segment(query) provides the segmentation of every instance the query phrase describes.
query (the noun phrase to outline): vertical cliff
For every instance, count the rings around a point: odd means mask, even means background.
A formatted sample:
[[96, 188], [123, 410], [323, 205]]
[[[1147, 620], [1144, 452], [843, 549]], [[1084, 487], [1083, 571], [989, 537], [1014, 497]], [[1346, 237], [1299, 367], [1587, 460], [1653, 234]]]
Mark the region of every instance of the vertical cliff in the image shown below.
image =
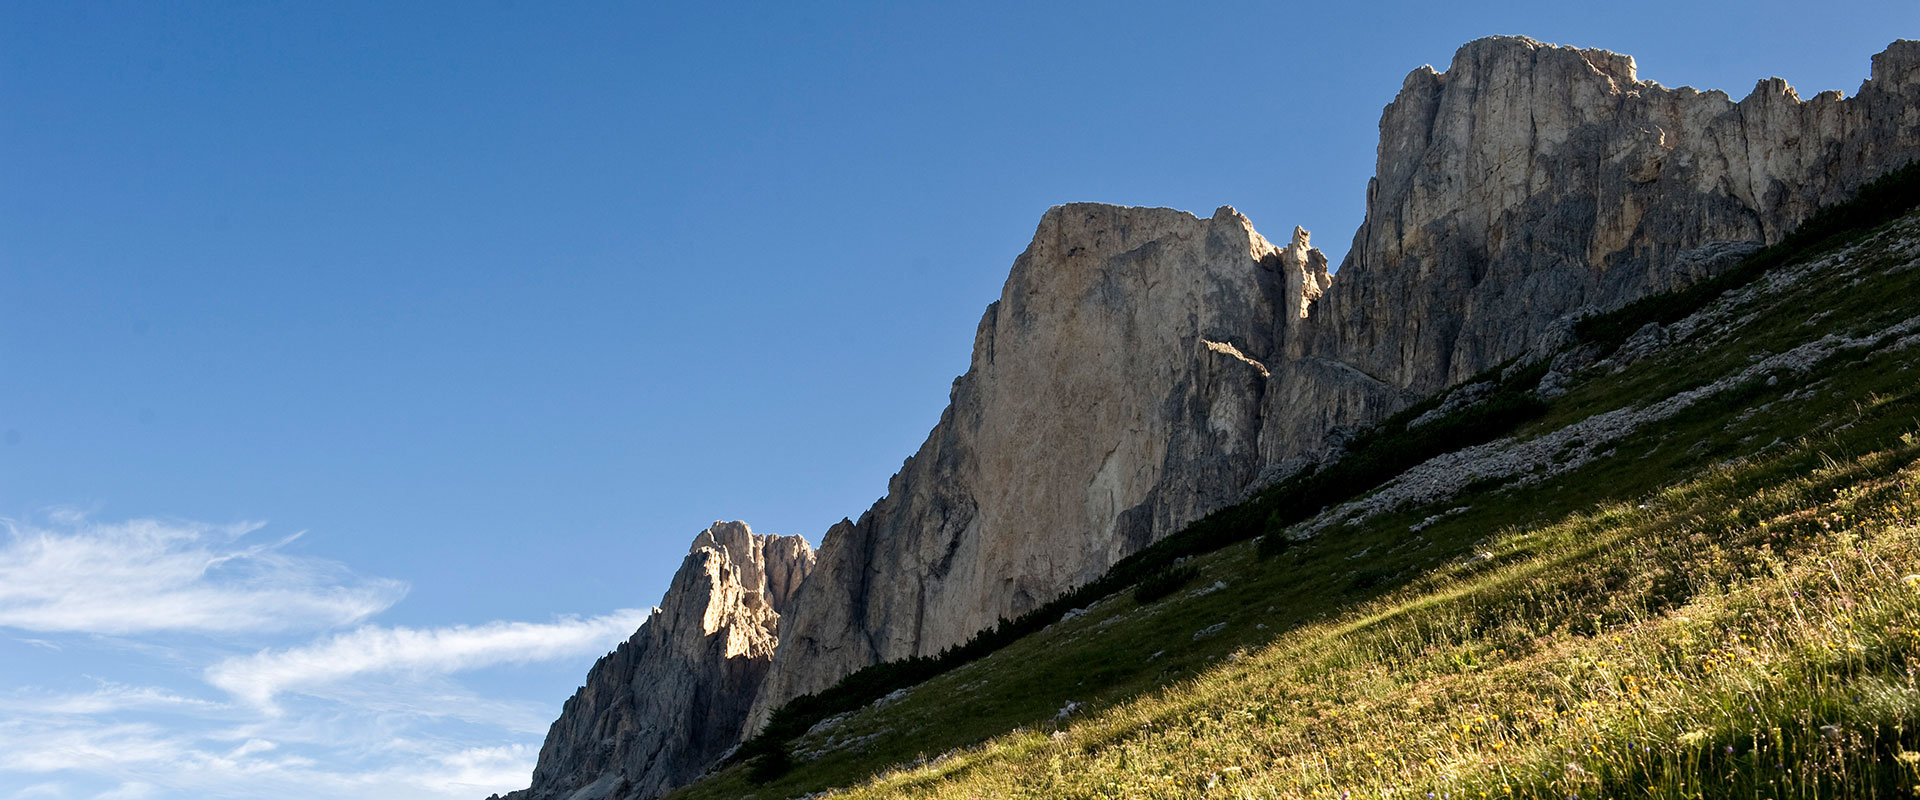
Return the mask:
[[589, 800], [654, 796], [697, 777], [741, 740], [743, 721], [771, 663], [779, 614], [791, 609], [796, 592], [811, 570], [815, 554], [801, 537], [755, 534], [742, 522], [718, 522], [698, 535], [655, 612], [629, 640], [593, 665], [583, 686], [567, 702], [542, 747], [531, 788], [509, 795], [508, 800]]
[[1326, 260], [1272, 245], [1229, 207], [1203, 219], [1180, 211], [1076, 203], [1049, 209], [978, 328], [970, 369], [953, 386], [951, 403], [927, 441], [892, 480], [886, 496], [856, 521], [842, 522], [825, 535], [815, 576], [802, 589], [795, 614], [783, 621], [777, 665], [752, 724], [783, 699], [824, 688], [848, 672], [879, 660], [937, 653], [1004, 617], [1017, 616], [1065, 589], [1096, 576], [1115, 560], [1236, 496], [1254, 476], [1268, 360], [1282, 353], [1287, 329], [1283, 308], [1297, 317], [1309, 282], [1318, 293]]
[[1709, 260], [1692, 256], [1726, 242], [1773, 242], [1820, 206], [1845, 198], [1862, 183], [1920, 153], [1920, 42], [1900, 41], [1873, 58], [1871, 77], [1851, 99], [1831, 90], [1804, 101], [1780, 79], [1761, 80], [1745, 99], [1639, 80], [1633, 58], [1600, 50], [1552, 46], [1521, 37], [1495, 37], [1467, 43], [1445, 72], [1415, 69], [1382, 115], [1375, 177], [1367, 185], [1367, 215], [1331, 288], [1313, 311], [1315, 340], [1308, 351], [1345, 362], [1383, 383], [1425, 394], [1523, 352], [1559, 319], [1582, 309], [1605, 309], [1698, 279]]
[[[1115, 561], [1282, 473], [1309, 465], [1341, 434], [1551, 339], [1577, 313], [1606, 309], [1705, 277], [1729, 253], [1777, 239], [1818, 207], [1920, 154], [1920, 42], [1898, 42], [1873, 59], [1872, 77], [1852, 99], [1831, 91], [1804, 101], [1780, 80], [1762, 81], [1746, 99], [1641, 81], [1629, 56], [1499, 36], [1465, 44], [1446, 71], [1415, 69], [1382, 115], [1375, 177], [1367, 184], [1365, 221], [1337, 275], [1299, 228], [1285, 247], [1271, 244], [1231, 207], [1203, 219], [1178, 211], [1078, 203], [1049, 209], [978, 328], [971, 363], [936, 426], [870, 510], [827, 531], [815, 568], [778, 610], [778, 648], [768, 615], [697, 629], [657, 617], [591, 675], [544, 748], [533, 796], [543, 799], [628, 776], [576, 797], [643, 797], [688, 778], [782, 703], [878, 661], [934, 653], [1096, 576]], [[731, 548], [689, 559], [669, 596], [711, 596], [721, 588]], [[742, 662], [704, 643], [720, 629], [742, 631]], [[625, 677], [644, 673], [665, 688], [657, 696]], [[668, 745], [669, 729], [696, 743]]]
[[[970, 368], [953, 386], [950, 405], [922, 447], [891, 480], [886, 495], [858, 519], [836, 525], [824, 537], [816, 571], [782, 625], [776, 661], [746, 726], [754, 730], [784, 700], [823, 689], [869, 663], [938, 652], [1101, 574], [1118, 559], [1245, 494], [1273, 460], [1262, 431], [1305, 414], [1274, 398], [1295, 396], [1319, 362], [1298, 363], [1310, 340], [1311, 309], [1333, 283], [1325, 257], [1299, 228], [1284, 248], [1267, 241], [1239, 212], [1224, 206], [1207, 219], [1169, 209], [1073, 204], [1049, 209], [978, 328]], [[1356, 419], [1406, 401], [1405, 393], [1389, 388], [1348, 408], [1309, 397], [1300, 401], [1338, 419]]]

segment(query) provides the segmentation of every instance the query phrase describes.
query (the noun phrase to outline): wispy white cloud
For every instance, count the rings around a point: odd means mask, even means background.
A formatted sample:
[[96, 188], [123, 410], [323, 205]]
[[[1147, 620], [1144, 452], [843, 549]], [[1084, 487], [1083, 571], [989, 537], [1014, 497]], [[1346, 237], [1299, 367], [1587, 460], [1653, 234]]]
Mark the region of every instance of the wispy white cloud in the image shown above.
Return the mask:
[[257, 738], [251, 738], [228, 754], [229, 758], [238, 759], [246, 756], [277, 749], [277, 743]]
[[26, 786], [20, 789], [10, 796], [11, 800], [47, 800], [53, 798], [63, 798], [68, 796], [66, 785], [56, 782], [42, 782]]
[[95, 800], [144, 800], [156, 795], [158, 789], [152, 784], [141, 781], [130, 781], [121, 784], [115, 788], [97, 795]]
[[[0, 724], [0, 783], [9, 777], [69, 773], [109, 782], [106, 793], [80, 792], [55, 781], [34, 783], [10, 796], [19, 800], [75, 796], [110, 797], [199, 797], [348, 799], [374, 796], [391, 800], [469, 800], [527, 785], [538, 749], [530, 744], [470, 747], [433, 739], [371, 738], [354, 742], [357, 753], [323, 761], [285, 753], [277, 743], [256, 738], [232, 747], [214, 747], [193, 735], [147, 725], [99, 724], [48, 725], [16, 722]], [[368, 752], [390, 755], [379, 763], [368, 763]]]
[[276, 694], [330, 685], [365, 673], [402, 673], [420, 676], [444, 674], [500, 664], [533, 662], [603, 652], [629, 636], [647, 618], [649, 611], [629, 609], [587, 619], [565, 618], [549, 623], [495, 621], [484, 625], [423, 629], [369, 626], [334, 635], [309, 645], [221, 660], [206, 671], [208, 682], [255, 706], [271, 709]]
[[466, 671], [536, 662], [571, 663], [566, 675], [631, 635], [650, 612], [626, 609], [595, 617], [411, 628], [367, 624], [367, 618], [399, 602], [407, 587], [398, 581], [365, 578], [332, 561], [293, 555], [289, 537], [266, 539], [257, 524], [223, 526], [157, 519], [102, 523], [85, 513], [55, 511], [29, 522], [0, 519], [0, 629], [12, 680], [0, 688], [0, 800], [47, 798], [382, 798], [389, 800], [467, 800], [525, 786], [563, 686], [511, 697], [477, 693], [465, 681], [490, 679]]
[[128, 765], [177, 762], [191, 752], [186, 740], [153, 725], [136, 723], [59, 725], [28, 722], [0, 727], [0, 769], [28, 773], [47, 773], [69, 771], [115, 774]]
[[406, 593], [401, 581], [357, 577], [336, 562], [285, 554], [281, 549], [297, 535], [266, 543], [247, 543], [246, 537], [262, 528], [261, 524], [217, 525], [144, 519], [117, 523], [94, 523], [75, 513], [52, 514], [50, 528], [12, 520], [0, 520], [7, 536], [0, 548], [0, 626], [32, 631], [128, 634], [164, 631], [225, 632], [298, 630], [354, 624], [393, 605]]
[[534, 749], [523, 745], [469, 748], [436, 756], [432, 760], [435, 766], [417, 777], [419, 788], [429, 791], [457, 792], [482, 797], [502, 786], [517, 787], [526, 785], [534, 765], [535, 755]]
[[[291, 713], [310, 713], [327, 709], [351, 709], [355, 715], [416, 722], [459, 722], [495, 728], [518, 735], [544, 736], [553, 721], [559, 696], [547, 697], [545, 702], [487, 696], [473, 692], [451, 676], [370, 672], [324, 684], [305, 684], [296, 689], [299, 695], [317, 702], [303, 704]], [[268, 707], [238, 702], [233, 708], [269, 712], [262, 720], [273, 723], [277, 731], [287, 721], [278, 715], [284, 696]], [[260, 730], [241, 727], [231, 730], [234, 736], [255, 735]], [[595, 651], [577, 655], [598, 655]]]
[[0, 711], [33, 714], [95, 715], [134, 710], [208, 710], [224, 708], [225, 704], [186, 696], [155, 687], [125, 685], [103, 680], [95, 690], [77, 693], [54, 693], [22, 689], [0, 698]]

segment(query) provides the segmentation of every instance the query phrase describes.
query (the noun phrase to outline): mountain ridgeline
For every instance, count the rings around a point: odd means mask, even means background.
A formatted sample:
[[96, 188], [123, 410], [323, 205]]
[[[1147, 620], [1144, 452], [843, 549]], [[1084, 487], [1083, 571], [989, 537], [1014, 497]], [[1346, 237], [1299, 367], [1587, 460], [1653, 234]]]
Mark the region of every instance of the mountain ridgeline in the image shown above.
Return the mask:
[[[1406, 440], [1412, 406], [1468, 379], [1562, 349], [1586, 318], [1713, 278], [1879, 176], [1920, 158], [1920, 42], [1900, 40], [1872, 59], [1871, 77], [1852, 98], [1828, 91], [1805, 101], [1779, 79], [1762, 80], [1745, 99], [1639, 80], [1630, 56], [1498, 36], [1463, 45], [1446, 71], [1414, 70], [1382, 114], [1376, 174], [1367, 187], [1365, 220], [1337, 274], [1301, 229], [1276, 245], [1228, 206], [1203, 219], [1180, 211], [1083, 203], [1050, 208], [978, 327], [972, 357], [937, 425], [870, 510], [827, 531], [817, 552], [796, 537], [762, 537], [733, 522], [702, 532], [657, 612], [628, 643], [596, 664], [547, 737], [531, 785], [510, 800], [645, 800], [697, 778], [791, 703], [876, 664], [923, 662], [1083, 587], [1115, 583], [1108, 570], [1227, 506], [1278, 492], [1309, 513], [1398, 473], [1355, 458], [1342, 470], [1313, 468], [1350, 449], [1418, 453], [1445, 433]], [[1498, 396], [1504, 381], [1475, 382]]]

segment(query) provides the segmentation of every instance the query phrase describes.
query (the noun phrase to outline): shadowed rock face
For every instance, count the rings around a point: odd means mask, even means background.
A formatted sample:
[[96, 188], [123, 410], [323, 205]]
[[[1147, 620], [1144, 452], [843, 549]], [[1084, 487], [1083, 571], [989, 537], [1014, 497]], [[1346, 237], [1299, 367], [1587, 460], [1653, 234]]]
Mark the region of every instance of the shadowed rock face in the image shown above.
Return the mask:
[[1326, 452], [1330, 434], [1371, 423], [1429, 393], [1564, 335], [1571, 314], [1604, 309], [1699, 279], [1752, 244], [1775, 241], [1814, 210], [1920, 154], [1920, 42], [1899, 41], [1873, 59], [1873, 76], [1852, 99], [1831, 91], [1804, 102], [1780, 80], [1762, 81], [1746, 99], [1640, 81], [1629, 56], [1498, 36], [1462, 46], [1446, 73], [1416, 69], [1383, 114], [1376, 176], [1367, 186], [1367, 216], [1337, 277], [1301, 230], [1278, 248], [1229, 207], [1203, 219], [1176, 210], [1077, 204], [1050, 209], [978, 328], [972, 360], [935, 428], [870, 510], [829, 530], [814, 564], [798, 539], [777, 560], [760, 544], [736, 551], [719, 527], [702, 535], [654, 620], [594, 668], [544, 746], [531, 798], [649, 797], [692, 778], [784, 702], [880, 660], [936, 653], [1098, 575], [1118, 559]]
[[508, 800], [597, 800], [601, 798], [651, 797], [695, 779], [742, 738], [742, 723], [770, 665], [779, 613], [787, 609], [813, 564], [813, 551], [801, 537], [753, 534], [744, 522], [716, 523], [697, 537], [658, 607], [632, 638], [598, 661], [552, 727], [543, 746], [530, 789], [510, 794]]
[[1367, 186], [1367, 216], [1331, 289], [1313, 311], [1311, 352], [1343, 361], [1384, 383], [1425, 395], [1523, 352], [1563, 316], [1583, 308], [1603, 309], [1700, 279], [1703, 260], [1685, 256], [1717, 242], [1774, 242], [1820, 206], [1843, 199], [1861, 184], [1920, 155], [1920, 42], [1900, 41], [1873, 58], [1872, 76], [1850, 100], [1830, 91], [1804, 101], [1780, 79], [1762, 80], [1745, 99], [1637, 80], [1633, 58], [1604, 51], [1551, 46], [1521, 37], [1495, 37], [1462, 46], [1445, 74], [1424, 67], [1411, 73], [1381, 119], [1376, 177]]

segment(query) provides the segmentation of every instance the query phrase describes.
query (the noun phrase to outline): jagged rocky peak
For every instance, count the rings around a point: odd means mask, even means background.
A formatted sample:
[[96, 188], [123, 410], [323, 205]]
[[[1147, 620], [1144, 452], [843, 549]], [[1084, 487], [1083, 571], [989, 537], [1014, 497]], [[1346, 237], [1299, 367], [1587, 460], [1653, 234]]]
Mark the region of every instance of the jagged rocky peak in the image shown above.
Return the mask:
[[1886, 50], [1872, 57], [1871, 82], [1882, 86], [1920, 84], [1920, 40], [1903, 39], [1894, 41]]
[[1782, 81], [1764, 80], [1745, 100], [1640, 80], [1632, 58], [1603, 51], [1551, 45], [1520, 37], [1492, 37], [1463, 45], [1444, 74], [1425, 67], [1412, 72], [1382, 116], [1376, 175], [1367, 188], [1367, 217], [1326, 297], [1313, 353], [1346, 362], [1374, 380], [1417, 393], [1431, 392], [1525, 351], [1560, 320], [1581, 310], [1603, 309], [1696, 280], [1714, 263], [1689, 254], [1735, 242], [1772, 242], [1821, 206], [1842, 199], [1863, 182], [1914, 157], [1920, 141], [1914, 43], [1900, 41], [1876, 58], [1873, 76], [1851, 100], [1830, 91], [1805, 102]]
[[[811, 569], [813, 558], [811, 546], [800, 536], [755, 535], [745, 522], [716, 522], [697, 536], [689, 548], [689, 555], [699, 554], [703, 549], [715, 550], [718, 557], [704, 559], [716, 569], [735, 569], [740, 573], [726, 583], [742, 587], [742, 605], [769, 605], [777, 614], [788, 607], [801, 582]], [[758, 592], [750, 591], [748, 587], [760, 587]]]
[[593, 665], [583, 686], [568, 700], [543, 745], [530, 788], [509, 795], [507, 800], [628, 800], [651, 797], [696, 778], [742, 738], [741, 724], [771, 662], [780, 612], [790, 608], [797, 589], [811, 571], [814, 554], [801, 537], [756, 534], [743, 522], [716, 522], [696, 537], [655, 612], [629, 640]]
[[1333, 282], [1328, 269], [1328, 260], [1322, 252], [1310, 246], [1310, 233], [1303, 228], [1295, 226], [1290, 244], [1280, 253], [1279, 263], [1285, 274], [1287, 285], [1285, 294], [1286, 306], [1282, 311], [1289, 327], [1297, 327], [1297, 321], [1308, 317], [1312, 302], [1320, 297]]

